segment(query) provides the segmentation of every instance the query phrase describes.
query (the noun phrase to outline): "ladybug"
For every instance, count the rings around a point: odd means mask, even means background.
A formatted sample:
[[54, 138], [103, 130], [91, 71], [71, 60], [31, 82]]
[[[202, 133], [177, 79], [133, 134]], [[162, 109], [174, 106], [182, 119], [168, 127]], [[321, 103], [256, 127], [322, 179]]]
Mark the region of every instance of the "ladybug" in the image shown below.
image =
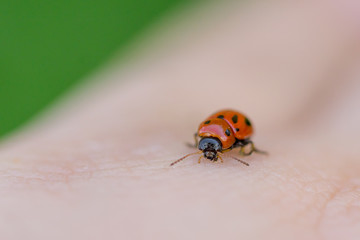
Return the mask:
[[[259, 153], [266, 154], [266, 152], [257, 149], [254, 144], [250, 139], [253, 133], [253, 127], [249, 119], [243, 114], [234, 110], [221, 110], [211, 115], [200, 124], [197, 132], [194, 136], [195, 142], [192, 146], [198, 148], [198, 152], [188, 154], [172, 163], [169, 165], [171, 166], [194, 154], [202, 154], [198, 160], [199, 164], [202, 157], [214, 162], [215, 162], [220, 158], [221, 162], [223, 162], [221, 155], [223, 153], [239, 147], [241, 155], [246, 156], [250, 155], [254, 152]], [[237, 158], [233, 157], [236, 160], [248, 166], [249, 164]], [[245, 152], [245, 146], [250, 146], [250, 152]], [[197, 141], [199, 137], [201, 141]]]

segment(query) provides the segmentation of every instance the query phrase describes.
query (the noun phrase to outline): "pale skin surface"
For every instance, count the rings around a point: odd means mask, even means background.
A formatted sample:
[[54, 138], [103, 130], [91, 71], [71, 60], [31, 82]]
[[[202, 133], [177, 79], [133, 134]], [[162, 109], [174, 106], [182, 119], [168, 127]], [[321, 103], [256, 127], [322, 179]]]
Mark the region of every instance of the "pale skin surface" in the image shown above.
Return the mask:
[[[203, 14], [201, 24], [175, 29], [155, 49], [145, 54], [140, 60], [99, 77], [110, 80], [99, 82], [94, 90], [85, 91], [79, 98], [70, 100], [44, 120], [8, 139], [0, 146], [0, 239], [360, 239], [360, 109], [359, 34], [356, 7], [329, 2], [325, 5], [311, 2], [292, 4], [275, 3], [268, 6], [234, 6], [220, 11], [219, 17], [213, 18], [213, 13]], [[222, 108], [234, 108], [247, 114], [254, 124], [256, 133], [253, 139], [258, 148], [269, 151], [269, 156], [255, 155], [240, 158], [250, 163], [249, 167], [224, 156], [224, 164], [204, 160], [198, 165], [196, 155], [170, 168], [170, 163], [184, 155], [195, 151], [183, 143], [191, 141], [199, 123], [209, 115]], [[240, 156], [235, 150], [224, 155]]]

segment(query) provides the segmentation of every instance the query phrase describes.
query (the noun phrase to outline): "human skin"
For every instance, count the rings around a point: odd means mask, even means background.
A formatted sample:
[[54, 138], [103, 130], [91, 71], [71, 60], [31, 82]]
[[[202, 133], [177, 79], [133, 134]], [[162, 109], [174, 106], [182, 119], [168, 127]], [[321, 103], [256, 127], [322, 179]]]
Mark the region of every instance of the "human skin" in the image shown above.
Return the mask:
[[[301, 3], [275, 2], [271, 4], [234, 5], [223, 8], [213, 17], [218, 9], [211, 9], [189, 18], [203, 22], [191, 26], [184, 24], [159, 37], [150, 48], [128, 64], [99, 73], [93, 86], [81, 92], [77, 91], [37, 122], [4, 141], [0, 148], [0, 239], [360, 239], [360, 153], [358, 136], [360, 132], [359, 34], [354, 8], [334, 1], [320, 4], [314, 1]], [[240, 158], [250, 163], [248, 167], [226, 156], [223, 163], [214, 163], [204, 160], [199, 164], [195, 155], [170, 168], [169, 163], [195, 150], [183, 144], [191, 141], [199, 123], [212, 113], [223, 108], [233, 108], [247, 114], [255, 127], [254, 141], [258, 148], [268, 151], [269, 156], [255, 155]], [[238, 150], [224, 154], [239, 157]]]

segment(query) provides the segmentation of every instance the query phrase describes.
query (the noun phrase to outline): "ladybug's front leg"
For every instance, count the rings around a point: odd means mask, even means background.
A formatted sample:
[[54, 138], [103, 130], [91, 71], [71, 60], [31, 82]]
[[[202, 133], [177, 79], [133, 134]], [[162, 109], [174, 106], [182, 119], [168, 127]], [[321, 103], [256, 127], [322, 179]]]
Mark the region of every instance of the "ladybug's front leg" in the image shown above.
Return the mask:
[[201, 154], [198, 160], [198, 164], [202, 163], [201, 162], [201, 158], [204, 156], [202, 155]]

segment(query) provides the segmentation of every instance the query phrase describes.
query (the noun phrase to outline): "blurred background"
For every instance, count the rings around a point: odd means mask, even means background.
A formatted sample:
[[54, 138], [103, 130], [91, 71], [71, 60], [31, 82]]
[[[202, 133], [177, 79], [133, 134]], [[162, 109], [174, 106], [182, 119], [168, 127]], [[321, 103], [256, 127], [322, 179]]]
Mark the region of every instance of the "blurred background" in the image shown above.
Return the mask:
[[185, 5], [189, 5], [191, 1], [171, 0], [140, 0], [136, 1], [126, 0], [93, 0], [89, 1], [75, 0], [49, 1], [42, 0], [36, 1], [20, 1], [2, 0], [0, 4], [0, 139], [27, 122], [43, 109], [49, 106], [62, 94], [103, 65], [116, 54], [120, 57], [126, 53], [126, 46], [134, 40], [140, 32], [159, 20], [165, 15], [169, 15]]
[[[141, 40], [143, 45], [149, 46], [148, 39], [142, 39], [142, 33], [156, 23], [164, 23], [181, 12], [179, 19], [184, 22], [188, 16], [183, 9], [198, 9], [192, 13], [189, 21], [181, 27], [174, 27], [170, 52], [180, 56], [181, 48], [194, 52], [189, 46], [195, 46], [194, 50], [202, 50], [201, 57], [192, 64], [177, 63], [176, 68], [168, 64], [167, 71], [178, 71], [183, 75], [178, 79], [180, 85], [188, 78], [192, 85], [196, 76], [189, 67], [185, 72], [186, 64], [193, 66], [204, 73], [216, 68], [223, 69], [218, 75], [202, 76], [215, 82], [219, 79], [228, 79], [246, 86], [245, 78], [252, 78], [253, 87], [247, 86], [248, 97], [243, 94], [242, 106], [265, 105], [257, 95], [273, 99], [272, 103], [282, 110], [295, 113], [291, 117], [302, 120], [303, 113], [300, 109], [308, 109], [308, 102], [320, 103], [313, 111], [323, 108], [321, 103], [333, 99], [339, 91], [338, 85], [345, 85], [342, 77], [357, 56], [359, 48], [356, 23], [358, 18], [356, 1], [329, 1], [326, 5], [319, 1], [300, 4], [287, 4], [282, 1], [239, 1], [234, 5], [224, 0], [207, 13], [203, 25], [200, 10], [212, 4], [208, 1], [155, 0], [141, 1], [120, 0], [95, 1], [65, 0], [56, 2], [42, 1], [17, 3], [17, 1], [3, 0], [0, 4], [0, 139], [27, 123], [46, 108], [51, 106], [60, 97], [103, 67], [108, 66], [111, 59], [125, 59], [130, 45]], [[261, 109], [262, 113], [280, 124], [272, 108]], [[284, 89], [288, 89], [288, 95], [292, 97], [289, 101], [283, 101]], [[158, 40], [157, 49], [165, 49]], [[303, 94], [296, 98], [299, 89]], [[230, 74], [232, 68], [239, 72]], [[210, 63], [214, 56], [217, 60]], [[149, 56], [150, 61], [156, 58]], [[149, 34], [157, 35], [156, 31]], [[236, 62], [236, 67], [230, 68]], [[169, 62], [165, 56], [165, 63]]]

